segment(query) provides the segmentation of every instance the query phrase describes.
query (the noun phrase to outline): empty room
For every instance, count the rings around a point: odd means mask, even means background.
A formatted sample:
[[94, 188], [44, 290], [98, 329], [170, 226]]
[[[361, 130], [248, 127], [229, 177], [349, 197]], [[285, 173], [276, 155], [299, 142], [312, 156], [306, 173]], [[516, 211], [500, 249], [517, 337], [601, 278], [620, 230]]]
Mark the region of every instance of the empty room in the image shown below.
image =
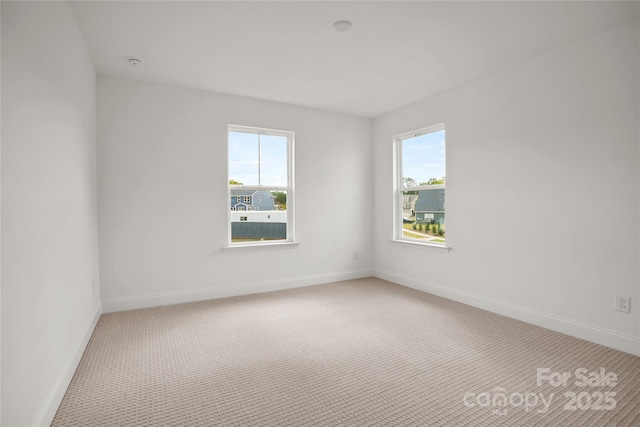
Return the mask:
[[0, 272], [1, 364], [0, 424], [4, 427], [57, 426], [639, 426], [640, 415], [640, 3], [611, 1], [490, 2], [382, 1], [1, 1], [1, 114]]

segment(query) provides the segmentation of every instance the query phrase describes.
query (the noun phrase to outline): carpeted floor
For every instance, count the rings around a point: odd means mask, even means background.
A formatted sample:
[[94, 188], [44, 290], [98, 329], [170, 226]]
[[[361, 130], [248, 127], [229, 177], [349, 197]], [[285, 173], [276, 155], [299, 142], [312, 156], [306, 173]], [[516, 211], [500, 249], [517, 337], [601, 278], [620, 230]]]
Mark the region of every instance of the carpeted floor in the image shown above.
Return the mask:
[[[257, 295], [107, 314], [102, 316], [52, 425], [57, 426], [519, 426], [640, 426], [640, 358], [377, 279], [369, 278]], [[548, 382], [559, 379], [562, 372], [569, 372], [566, 385]], [[592, 382], [580, 387], [583, 375]], [[541, 384], [537, 383], [538, 368], [541, 372]]]

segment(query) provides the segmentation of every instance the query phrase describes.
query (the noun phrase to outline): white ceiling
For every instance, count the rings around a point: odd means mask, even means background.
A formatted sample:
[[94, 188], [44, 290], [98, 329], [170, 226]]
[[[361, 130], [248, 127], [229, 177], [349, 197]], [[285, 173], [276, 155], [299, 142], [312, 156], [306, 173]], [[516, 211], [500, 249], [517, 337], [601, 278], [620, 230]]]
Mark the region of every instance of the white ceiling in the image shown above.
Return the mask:
[[[571, 40], [638, 16], [638, 5], [634, 2], [412, 2], [336, 1], [259, 2], [179, 1], [168, 2], [100, 1], [78, 1], [71, 4], [99, 73], [109, 75], [264, 99], [366, 117], [375, 117], [532, 56]], [[353, 21], [353, 29], [345, 34], [332, 30], [332, 24], [341, 18]], [[144, 67], [137, 69], [128, 64], [127, 57], [139, 57], [145, 61]]]

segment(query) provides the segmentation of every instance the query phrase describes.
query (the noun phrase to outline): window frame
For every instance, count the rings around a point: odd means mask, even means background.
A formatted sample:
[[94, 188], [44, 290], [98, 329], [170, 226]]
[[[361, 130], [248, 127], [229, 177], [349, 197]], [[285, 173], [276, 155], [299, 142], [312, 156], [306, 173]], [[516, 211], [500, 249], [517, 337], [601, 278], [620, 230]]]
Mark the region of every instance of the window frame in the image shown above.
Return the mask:
[[[244, 242], [232, 242], [232, 229], [231, 225], [232, 221], [231, 209], [227, 208], [227, 239], [226, 248], [263, 246], [264, 247], [296, 243], [295, 236], [295, 217], [294, 213], [295, 207], [295, 133], [292, 131], [288, 131], [241, 125], [228, 124], [227, 129], [227, 143], [226, 147], [227, 153], [227, 200], [231, 199], [231, 193], [232, 189], [260, 191], [260, 190], [273, 191], [284, 191], [287, 195], [287, 208], [286, 239]], [[287, 186], [250, 185], [235, 185], [229, 184], [230, 177], [229, 158], [230, 153], [229, 149], [230, 137], [231, 132], [247, 133], [251, 134], [266, 135], [284, 137], [287, 139]]]
[[440, 188], [445, 189], [446, 195], [446, 184], [424, 185], [420, 185], [413, 187], [403, 187], [403, 167], [402, 144], [405, 140], [440, 131], [445, 131], [445, 175], [446, 173], [446, 161], [447, 139], [445, 126], [444, 122], [394, 136], [393, 141], [393, 165], [394, 169], [393, 196], [393, 226], [392, 241], [427, 247], [435, 249], [444, 249], [449, 252], [446, 237], [444, 243], [423, 242], [417, 239], [409, 239], [404, 236], [403, 231], [403, 191], [410, 191], [430, 190]]

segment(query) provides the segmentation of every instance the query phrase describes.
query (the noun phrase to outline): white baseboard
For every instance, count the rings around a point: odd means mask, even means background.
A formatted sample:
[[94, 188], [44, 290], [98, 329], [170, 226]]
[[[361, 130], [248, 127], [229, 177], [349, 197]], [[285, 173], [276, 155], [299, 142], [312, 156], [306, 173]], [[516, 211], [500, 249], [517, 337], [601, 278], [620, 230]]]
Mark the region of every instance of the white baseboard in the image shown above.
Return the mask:
[[88, 344], [94, 330], [102, 313], [102, 308], [99, 303], [90, 325], [87, 329], [83, 338], [76, 350], [72, 359], [60, 376], [57, 382], [57, 386], [51, 391], [44, 404], [37, 416], [34, 425], [43, 427], [50, 426], [61, 402], [69, 386], [80, 361]]
[[362, 278], [371, 276], [371, 269], [322, 274], [250, 283], [229, 285], [220, 287], [173, 292], [105, 300], [101, 301], [104, 313], [136, 309], [168, 305], [222, 298], [281, 290], [315, 285], [332, 282]]
[[640, 356], [640, 338], [566, 318], [482, 296], [454, 289], [449, 287], [428, 282], [381, 269], [374, 269], [373, 273], [375, 277], [418, 290], [472, 306], [542, 327], [629, 353]]

